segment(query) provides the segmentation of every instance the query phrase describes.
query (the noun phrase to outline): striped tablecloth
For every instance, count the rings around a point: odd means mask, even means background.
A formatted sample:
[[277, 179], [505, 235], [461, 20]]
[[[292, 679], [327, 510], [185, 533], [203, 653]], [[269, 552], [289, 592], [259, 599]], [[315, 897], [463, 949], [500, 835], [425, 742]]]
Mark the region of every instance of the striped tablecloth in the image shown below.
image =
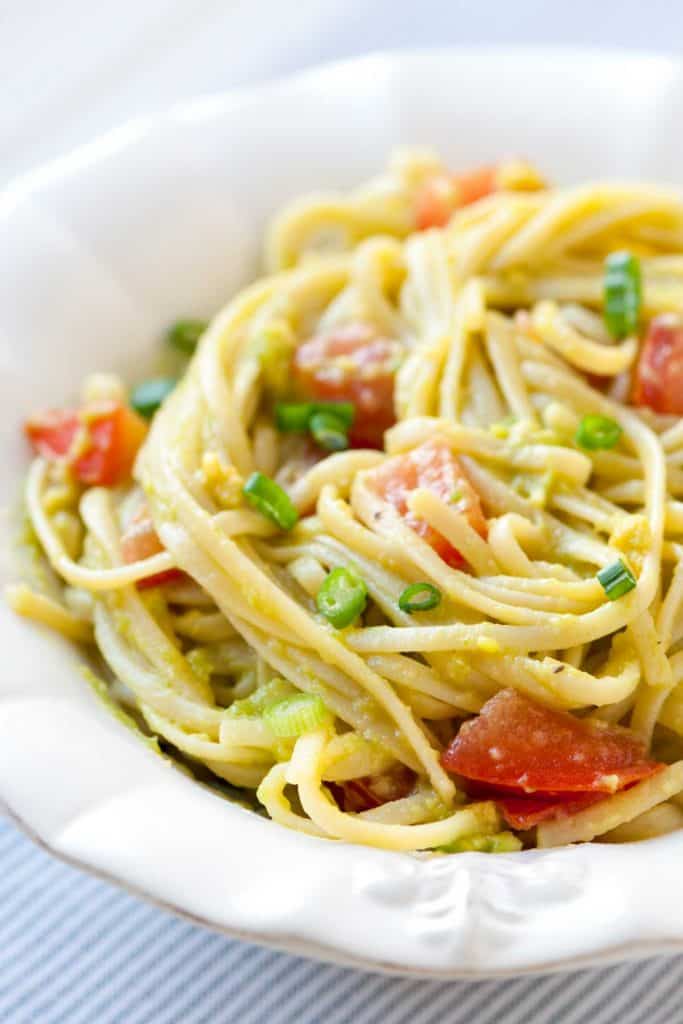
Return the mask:
[[[54, 860], [0, 819], [0, 1024], [324, 1024], [676, 1024], [683, 1021], [683, 959], [660, 959], [598, 971], [494, 983], [419, 983], [317, 964], [222, 938], [177, 919]], [[376, 0], [159, 0], [90, 3], [85, 0], [0, 0], [0, 45], [3, 87], [0, 93], [0, 184], [33, 164], [49, 158], [130, 117], [196, 95], [292, 71], [309, 64], [381, 48], [480, 43], [557, 43], [683, 50], [683, 5], [668, 0], [553, 3], [541, 0], [421, 0], [417, 3]]]
[[10, 823], [0, 819], [0, 1023], [5, 1024], [533, 1024], [679, 1024], [683, 1019], [683, 958], [656, 958], [638, 965], [628, 964], [602, 970], [498, 982], [468, 983], [417, 982], [320, 964], [224, 938], [176, 918], [57, 861], [20, 834]]

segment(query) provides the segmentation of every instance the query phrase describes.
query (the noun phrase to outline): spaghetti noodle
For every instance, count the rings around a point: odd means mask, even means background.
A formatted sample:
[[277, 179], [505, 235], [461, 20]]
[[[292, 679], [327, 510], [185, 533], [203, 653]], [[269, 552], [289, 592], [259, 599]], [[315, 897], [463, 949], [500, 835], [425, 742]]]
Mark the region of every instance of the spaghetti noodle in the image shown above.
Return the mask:
[[116, 681], [115, 692], [168, 745], [235, 786], [251, 789], [274, 821], [309, 834], [403, 851], [511, 850], [604, 838], [618, 841], [648, 837], [681, 825], [683, 781], [683, 201], [658, 186], [602, 183], [554, 190], [521, 161], [453, 176], [431, 152], [411, 151], [394, 157], [386, 174], [350, 195], [306, 198], [285, 209], [268, 232], [265, 257], [271, 274], [240, 293], [209, 325], [176, 325], [174, 337], [196, 352], [177, 386], [166, 380], [132, 393], [133, 413], [118, 380], [89, 380], [79, 409], [33, 417], [26, 427], [38, 454], [28, 474], [26, 502], [30, 523], [55, 578], [40, 593], [23, 583], [9, 593], [15, 609], [98, 649]]

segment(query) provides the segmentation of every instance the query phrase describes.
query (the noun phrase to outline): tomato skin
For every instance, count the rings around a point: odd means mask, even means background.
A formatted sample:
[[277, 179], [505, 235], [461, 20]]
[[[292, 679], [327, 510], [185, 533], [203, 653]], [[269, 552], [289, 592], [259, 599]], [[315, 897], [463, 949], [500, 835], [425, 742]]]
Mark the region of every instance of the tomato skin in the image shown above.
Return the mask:
[[398, 764], [385, 773], [356, 778], [342, 783], [328, 783], [339, 806], [344, 812], [357, 813], [377, 807], [389, 802], [400, 799], [410, 794], [415, 787], [416, 774], [406, 766]]
[[158, 586], [181, 579], [184, 575], [181, 570], [173, 568], [137, 581], [136, 585], [138, 590], [143, 590]]
[[415, 222], [418, 230], [443, 227], [447, 224], [455, 210], [483, 198], [496, 190], [497, 167], [493, 166], [485, 166], [459, 174], [437, 174], [427, 179], [419, 190], [415, 199]]
[[[121, 550], [124, 563], [128, 564], [143, 560], [160, 553], [164, 550], [146, 505], [143, 504], [132, 519], [121, 539]], [[179, 569], [174, 568], [142, 579], [137, 582], [138, 589], [147, 589], [177, 579], [182, 578], [183, 574]]]
[[458, 195], [458, 202], [460, 206], [468, 205], [496, 191], [497, 185], [497, 176], [498, 168], [494, 166], [484, 166], [455, 176]]
[[450, 219], [456, 207], [456, 200], [452, 177], [446, 174], [430, 177], [421, 187], [416, 195], [414, 213], [416, 226], [419, 231], [443, 227]]
[[636, 405], [647, 406], [660, 413], [683, 415], [683, 320], [679, 315], [667, 313], [654, 318], [651, 322], [639, 356], [632, 399]]
[[518, 830], [527, 830], [548, 819], [568, 816], [576, 813], [597, 802], [606, 798], [606, 793], [580, 793], [551, 796], [540, 794], [526, 796], [503, 796], [491, 791], [487, 798], [494, 799], [507, 825]]
[[353, 447], [382, 447], [384, 431], [395, 423], [393, 399], [395, 373], [402, 355], [400, 342], [379, 336], [371, 325], [359, 322], [316, 335], [299, 346], [294, 355], [292, 369], [297, 390], [305, 397], [326, 401], [349, 401], [355, 405], [355, 416], [349, 437]]
[[606, 376], [590, 373], [585, 373], [584, 375], [587, 383], [594, 389], [604, 394], [607, 390], [612, 382], [614, 378]]
[[70, 410], [49, 410], [45, 412], [29, 418], [24, 425], [25, 432], [37, 453], [48, 460], [52, 460], [65, 456], [68, 452], [74, 440], [80, 424], [77, 412]]
[[476, 783], [494, 787], [502, 798], [538, 793], [553, 796], [588, 792], [609, 794], [653, 774], [662, 766], [646, 758], [645, 746], [630, 730], [593, 721], [580, 720], [567, 712], [549, 709], [511, 689], [499, 692], [485, 704], [478, 717], [465, 723], [442, 756], [441, 762], [446, 769]]
[[[90, 486], [115, 486], [130, 476], [137, 452], [147, 433], [147, 424], [134, 411], [119, 402], [104, 401], [79, 410], [52, 410], [29, 419], [25, 425], [26, 433], [38, 453], [49, 460], [66, 459], [78, 481]], [[87, 431], [85, 451], [72, 457], [68, 456], [74, 445], [80, 450], [79, 433]]]
[[467, 517], [472, 527], [484, 538], [487, 534], [487, 523], [482, 511], [480, 500], [463, 467], [443, 438], [433, 438], [410, 452], [390, 459], [368, 475], [371, 484], [382, 499], [394, 507], [406, 524], [425, 540], [446, 563], [455, 569], [467, 565], [461, 554], [439, 533], [426, 522], [410, 512], [407, 504], [410, 493], [417, 488], [426, 488], [447, 503], [451, 503], [454, 493], [459, 491], [460, 497], [455, 506]]
[[93, 485], [114, 486], [128, 478], [131, 474], [136, 455], [147, 433], [147, 426], [144, 420], [128, 407], [120, 403], [102, 403], [101, 414], [94, 412], [88, 426], [91, 443], [90, 449], [74, 463], [75, 473], [82, 482]]

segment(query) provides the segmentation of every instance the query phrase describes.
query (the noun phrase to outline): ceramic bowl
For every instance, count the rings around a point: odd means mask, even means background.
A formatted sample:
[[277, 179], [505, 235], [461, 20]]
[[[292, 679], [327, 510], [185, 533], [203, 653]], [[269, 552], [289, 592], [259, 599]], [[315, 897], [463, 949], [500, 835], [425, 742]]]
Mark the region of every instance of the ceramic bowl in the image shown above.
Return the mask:
[[[72, 397], [84, 373], [98, 368], [138, 375], [155, 359], [164, 327], [179, 315], [210, 315], [257, 271], [263, 223], [280, 204], [309, 189], [351, 186], [379, 169], [394, 144], [435, 144], [453, 166], [476, 164], [507, 154], [524, 154], [559, 183], [598, 177], [657, 179], [675, 183], [683, 165], [683, 76], [681, 66], [667, 59], [593, 52], [486, 50], [373, 56], [330, 66], [259, 88], [203, 99], [130, 123], [15, 182], [0, 196], [0, 492], [5, 513], [16, 499], [29, 457], [18, 426], [30, 409]], [[216, 929], [300, 953], [370, 968], [422, 975], [483, 977], [589, 964], [683, 947], [683, 903], [670, 897], [678, 891], [683, 833], [628, 846], [594, 845], [491, 857], [475, 853], [431, 859], [351, 846], [292, 833], [206, 790], [148, 749], [99, 703], [80, 672], [84, 656], [58, 637], [17, 618], [0, 604], [0, 796], [12, 814], [52, 851]], [[3, 529], [2, 582], [12, 576], [11, 530]]]

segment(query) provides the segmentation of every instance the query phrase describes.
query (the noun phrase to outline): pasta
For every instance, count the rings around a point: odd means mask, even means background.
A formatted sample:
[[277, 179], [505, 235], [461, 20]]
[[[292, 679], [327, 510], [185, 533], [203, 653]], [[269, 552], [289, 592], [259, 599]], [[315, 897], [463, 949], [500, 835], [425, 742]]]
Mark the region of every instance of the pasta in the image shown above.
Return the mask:
[[13, 608], [96, 650], [112, 676], [111, 691], [150, 733], [196, 769], [253, 794], [274, 822], [316, 836], [401, 851], [500, 852], [600, 839], [630, 842], [680, 826], [683, 773], [683, 203], [676, 193], [652, 185], [602, 183], [551, 189], [534, 168], [520, 161], [453, 175], [431, 151], [396, 153], [383, 175], [348, 195], [303, 198], [278, 215], [265, 239], [268, 275], [240, 292], [208, 325], [188, 320], [174, 326], [170, 342], [192, 356], [181, 379], [146, 381], [129, 395], [121, 381], [101, 375], [86, 382], [80, 407], [38, 415], [26, 427], [37, 454], [26, 479], [26, 509], [48, 576], [10, 589]]

